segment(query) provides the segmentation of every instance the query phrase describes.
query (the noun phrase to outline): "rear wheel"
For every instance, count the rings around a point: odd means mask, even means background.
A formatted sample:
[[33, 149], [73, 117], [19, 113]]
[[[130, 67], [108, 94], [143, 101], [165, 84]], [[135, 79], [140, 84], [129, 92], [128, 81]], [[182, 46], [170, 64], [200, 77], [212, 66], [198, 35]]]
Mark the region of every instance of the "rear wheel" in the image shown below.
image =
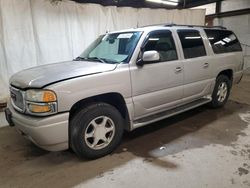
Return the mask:
[[121, 115], [118, 110], [114, 107], [108, 104], [104, 103], [97, 103], [89, 106], [78, 112], [72, 119], [70, 123], [70, 143], [71, 147], [76, 154], [81, 158], [95, 159], [106, 155], [112, 152], [119, 144], [122, 138], [124, 127], [124, 121]]
[[218, 108], [223, 106], [227, 101], [230, 94], [231, 86], [231, 82], [227, 76], [223, 75], [219, 75], [216, 80], [216, 82], [214, 90], [212, 96], [211, 106], [214, 108]]

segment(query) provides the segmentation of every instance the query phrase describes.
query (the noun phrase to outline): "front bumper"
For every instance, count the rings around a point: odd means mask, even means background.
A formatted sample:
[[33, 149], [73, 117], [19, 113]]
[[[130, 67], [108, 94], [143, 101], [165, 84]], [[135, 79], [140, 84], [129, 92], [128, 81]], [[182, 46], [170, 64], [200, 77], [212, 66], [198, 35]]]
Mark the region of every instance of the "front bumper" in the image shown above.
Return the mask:
[[8, 121], [10, 126], [15, 126], [18, 132], [19, 132], [38, 146], [46, 150], [51, 151], [59, 151], [68, 149], [69, 145], [68, 144], [68, 123], [69, 113], [63, 113], [50, 116], [46, 117], [34, 117], [22, 114], [14, 110], [14, 108], [10, 105], [7, 106], [9, 107], [5, 109], [6, 120]]

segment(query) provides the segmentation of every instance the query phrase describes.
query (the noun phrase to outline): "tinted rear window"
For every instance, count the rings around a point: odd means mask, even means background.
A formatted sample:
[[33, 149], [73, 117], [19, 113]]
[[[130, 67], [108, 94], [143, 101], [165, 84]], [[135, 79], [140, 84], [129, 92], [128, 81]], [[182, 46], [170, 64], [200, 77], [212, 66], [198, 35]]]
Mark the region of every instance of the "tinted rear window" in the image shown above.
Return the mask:
[[182, 46], [184, 54], [184, 56], [186, 59], [199, 57], [204, 56], [206, 56], [206, 52], [203, 41], [202, 37], [200, 35], [199, 31], [195, 30], [178, 30], [178, 34], [181, 41]]
[[230, 31], [226, 30], [221, 30], [205, 29], [205, 31], [209, 40], [213, 50], [215, 54], [227, 53], [232, 52], [242, 51], [242, 49], [240, 43], [234, 33]]

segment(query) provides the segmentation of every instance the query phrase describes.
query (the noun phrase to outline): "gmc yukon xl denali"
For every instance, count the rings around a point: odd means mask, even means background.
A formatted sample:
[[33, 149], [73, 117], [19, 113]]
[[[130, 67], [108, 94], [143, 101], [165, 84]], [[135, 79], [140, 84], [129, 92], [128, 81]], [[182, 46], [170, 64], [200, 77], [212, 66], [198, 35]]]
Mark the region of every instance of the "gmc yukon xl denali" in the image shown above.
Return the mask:
[[10, 80], [10, 91], [11, 97], [5, 112], [9, 125], [14, 127], [23, 135], [40, 147], [50, 151], [58, 151], [70, 148], [80, 157], [92, 159], [104, 156], [114, 151], [121, 141], [124, 130], [132, 131], [137, 128], [163, 119], [199, 106], [208, 103], [215, 108], [223, 106], [227, 101], [233, 84], [240, 82], [243, 74], [243, 57], [241, 45], [233, 32], [221, 27], [210, 27], [173, 25], [163, 25], [149, 26], [108, 33], [99, 37], [78, 57], [72, 61], [40, 66], [22, 71], [12, 76]]

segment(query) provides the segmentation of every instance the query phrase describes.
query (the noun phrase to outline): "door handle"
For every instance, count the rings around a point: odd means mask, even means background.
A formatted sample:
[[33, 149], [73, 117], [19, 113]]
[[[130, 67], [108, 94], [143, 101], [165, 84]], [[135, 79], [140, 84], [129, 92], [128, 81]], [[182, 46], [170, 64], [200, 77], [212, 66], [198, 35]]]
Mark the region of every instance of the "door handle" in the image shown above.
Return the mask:
[[183, 70], [182, 69], [181, 67], [177, 67], [175, 70], [175, 73], [179, 73]]
[[204, 63], [203, 68], [208, 68], [209, 67], [209, 63]]

